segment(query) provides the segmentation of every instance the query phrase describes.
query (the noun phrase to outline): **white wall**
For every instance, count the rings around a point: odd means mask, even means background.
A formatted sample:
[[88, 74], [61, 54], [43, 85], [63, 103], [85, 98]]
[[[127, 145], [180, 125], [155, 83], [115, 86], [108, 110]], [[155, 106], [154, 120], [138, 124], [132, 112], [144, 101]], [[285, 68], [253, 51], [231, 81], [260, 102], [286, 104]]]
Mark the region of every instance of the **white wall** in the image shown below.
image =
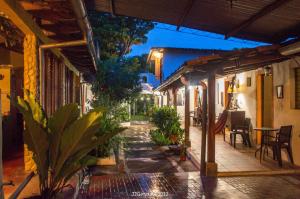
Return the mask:
[[[216, 99], [215, 105], [216, 111], [216, 116], [217, 116], [224, 111], [225, 105], [225, 99], [223, 95], [223, 103], [224, 103], [222, 107], [221, 100], [221, 93], [222, 91], [224, 95], [225, 85], [224, 83], [225, 79], [226, 78], [220, 78], [216, 80], [216, 89], [215, 87], [216, 95], [215, 93]], [[218, 92], [218, 86], [219, 88], [219, 95]]]
[[[177, 106], [177, 112], [181, 119], [182, 120], [184, 120], [184, 112], [185, 108], [184, 110], [184, 105], [182, 106]], [[178, 89], [177, 93], [181, 92], [183, 95], [183, 100], [184, 98], [184, 87], [180, 87], [182, 88]]]
[[[300, 109], [293, 109], [293, 100], [294, 102], [293, 93], [295, 92], [293, 84], [294, 84], [294, 79], [293, 68], [298, 67], [297, 63], [293, 60], [289, 60], [283, 62], [272, 65], [273, 69], [273, 89], [274, 119], [274, 127], [279, 127], [282, 125], [293, 125], [292, 144], [293, 157], [295, 164], [300, 165]], [[276, 85], [284, 85], [284, 99], [277, 99], [276, 92]], [[297, 57], [298, 63], [300, 63], [300, 57]]]
[[[238, 104], [241, 110], [244, 110], [246, 113], [246, 117], [251, 119], [251, 123], [253, 127], [256, 127], [256, 112], [257, 114], [256, 99], [257, 95], [256, 88], [256, 76], [257, 72], [258, 71], [255, 70], [247, 72], [237, 74], [237, 78], [239, 81], [240, 86], [238, 89], [237, 97], [238, 101]], [[251, 77], [251, 85], [249, 88], [247, 85], [247, 77]]]

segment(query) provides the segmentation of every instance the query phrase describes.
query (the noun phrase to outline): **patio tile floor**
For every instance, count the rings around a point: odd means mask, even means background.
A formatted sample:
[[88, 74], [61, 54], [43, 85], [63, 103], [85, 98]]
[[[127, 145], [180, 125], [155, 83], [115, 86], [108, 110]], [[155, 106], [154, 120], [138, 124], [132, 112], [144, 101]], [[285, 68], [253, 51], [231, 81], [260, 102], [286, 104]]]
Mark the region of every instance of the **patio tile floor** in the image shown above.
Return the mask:
[[[295, 169], [299, 169], [299, 167], [293, 165], [288, 162], [284, 162], [283, 168], [279, 168], [277, 162], [272, 159], [272, 153], [267, 157], [260, 164], [259, 158], [259, 152], [256, 159], [254, 155], [256, 148], [254, 147], [250, 148], [246, 147], [241, 143], [237, 143], [237, 147], [233, 148], [229, 143], [229, 136], [230, 135], [226, 134], [226, 142], [223, 141], [223, 135], [217, 134], [216, 137], [216, 161], [218, 165], [218, 171], [222, 172], [235, 171], [237, 172], [242, 171], [257, 171], [278, 170]], [[190, 133], [191, 147], [190, 152], [200, 166], [201, 142], [201, 130], [197, 127], [190, 127]]]

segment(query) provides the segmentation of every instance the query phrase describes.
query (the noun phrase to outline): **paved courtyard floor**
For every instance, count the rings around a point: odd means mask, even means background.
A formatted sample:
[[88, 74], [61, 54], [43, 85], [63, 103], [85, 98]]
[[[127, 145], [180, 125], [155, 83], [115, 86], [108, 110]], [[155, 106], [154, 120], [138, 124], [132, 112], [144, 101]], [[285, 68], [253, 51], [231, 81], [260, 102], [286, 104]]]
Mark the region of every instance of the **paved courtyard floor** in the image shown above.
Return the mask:
[[[223, 172], [234, 171], [232, 172], [249, 171], [266, 171], [299, 169], [300, 168], [290, 163], [285, 161], [282, 168], [278, 167], [278, 163], [272, 159], [272, 154], [269, 154], [269, 156], [265, 156], [265, 160], [260, 163], [259, 158], [259, 152], [256, 159], [254, 154], [256, 149], [255, 146], [251, 148], [244, 146], [241, 142], [237, 144], [236, 148], [233, 148], [229, 143], [229, 134], [227, 131], [226, 136], [226, 141], [223, 140], [223, 135], [217, 134], [216, 137], [216, 161], [218, 165], [218, 171]], [[191, 151], [190, 149], [191, 154], [195, 160], [196, 164], [200, 165], [201, 145], [201, 130], [197, 127], [192, 126], [190, 129]], [[271, 150], [268, 151], [271, 153]]]
[[256, 199], [268, 198], [273, 199], [298, 199], [300, 195], [300, 176], [296, 175], [241, 177], [221, 177], [217, 178], [201, 177], [199, 171], [192, 165], [190, 161], [183, 162], [179, 162], [176, 157], [160, 150], [150, 141], [148, 134], [149, 126], [142, 125], [138, 126], [134, 126], [127, 130], [124, 134], [128, 139], [128, 144], [126, 148], [126, 159], [128, 170], [128, 174], [121, 174], [94, 176], [91, 178], [91, 182], [87, 190], [81, 193], [80, 198], [84, 199], [105, 198], [168, 198], [181, 199], [188, 198], [192, 199], [201, 198], [221, 198], [228, 199], [232, 198], [243, 199], [251, 198]]
[[[300, 175], [255, 176], [251, 177], [220, 177], [216, 178], [208, 177], [201, 177], [200, 173], [194, 165], [190, 161], [180, 162], [178, 157], [156, 146], [150, 141], [148, 133], [150, 126], [146, 125], [137, 125], [131, 127], [124, 132], [124, 136], [128, 138], [128, 143], [125, 148], [125, 158], [127, 166], [127, 173], [117, 173], [117, 169], [113, 169], [114, 172], [108, 174], [100, 173], [96, 173], [91, 177], [88, 185], [81, 189], [78, 198], [81, 199], [115, 198], [119, 199], [134, 198], [166, 198], [183, 199], [187, 198], [194, 199], [199, 198], [250, 199], [260, 199], [264, 198], [277, 199], [298, 199], [300, 195]], [[36, 193], [37, 185], [37, 181], [33, 180], [25, 189], [20, 198], [25, 198], [32, 195], [32, 193]], [[73, 198], [73, 193], [70, 191], [61, 198]]]

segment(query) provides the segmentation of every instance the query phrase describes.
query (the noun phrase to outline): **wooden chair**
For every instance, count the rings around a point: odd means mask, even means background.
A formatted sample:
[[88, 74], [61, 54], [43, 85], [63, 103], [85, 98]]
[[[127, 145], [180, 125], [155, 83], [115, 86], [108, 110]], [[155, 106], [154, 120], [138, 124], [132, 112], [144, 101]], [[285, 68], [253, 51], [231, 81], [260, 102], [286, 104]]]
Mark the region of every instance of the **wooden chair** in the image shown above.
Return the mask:
[[234, 149], [236, 146], [236, 135], [241, 135], [241, 136], [243, 140], [243, 144], [248, 146], [251, 147], [250, 134], [250, 126], [251, 122], [250, 118], [245, 118], [244, 125], [240, 126], [237, 126], [239, 125], [233, 127], [233, 131], [230, 132], [230, 142], [231, 146], [233, 143]]
[[275, 134], [277, 135], [273, 141], [269, 141], [268, 145], [271, 146], [271, 147], [273, 151], [273, 158], [274, 160], [277, 158], [279, 166], [282, 167], [282, 160], [281, 153], [281, 149], [284, 148], [287, 150], [291, 163], [293, 163], [294, 164], [291, 147], [291, 139], [292, 129], [292, 125], [288, 125], [290, 126], [281, 126], [279, 132]]

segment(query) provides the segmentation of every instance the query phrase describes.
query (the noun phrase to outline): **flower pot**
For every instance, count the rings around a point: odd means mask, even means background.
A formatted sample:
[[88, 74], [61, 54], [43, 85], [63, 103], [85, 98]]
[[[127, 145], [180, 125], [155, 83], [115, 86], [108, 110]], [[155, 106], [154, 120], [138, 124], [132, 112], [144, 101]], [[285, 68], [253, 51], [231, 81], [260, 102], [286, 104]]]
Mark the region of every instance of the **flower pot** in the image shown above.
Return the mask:
[[116, 165], [116, 159], [114, 154], [112, 154], [108, 157], [101, 158], [97, 158], [97, 162], [96, 165], [108, 166], [115, 165]]
[[186, 161], [186, 155], [181, 155], [180, 157], [180, 161]]

